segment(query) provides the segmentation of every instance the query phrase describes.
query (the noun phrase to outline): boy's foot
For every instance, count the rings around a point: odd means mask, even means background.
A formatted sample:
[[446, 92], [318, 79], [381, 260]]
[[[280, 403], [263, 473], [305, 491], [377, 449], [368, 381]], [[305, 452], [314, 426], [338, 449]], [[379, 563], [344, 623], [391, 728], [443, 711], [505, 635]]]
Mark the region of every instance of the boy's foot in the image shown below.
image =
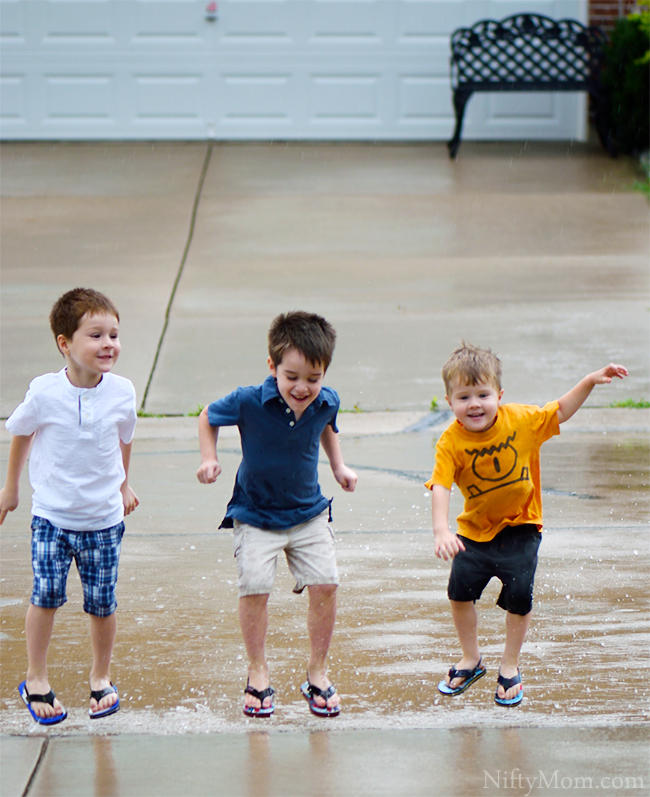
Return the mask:
[[245, 703], [243, 709], [244, 715], [263, 718], [271, 716], [274, 712], [274, 704], [273, 699], [275, 692], [273, 688], [269, 686], [263, 690], [258, 690], [251, 686], [249, 680], [244, 691], [245, 697]]
[[495, 695], [495, 702], [500, 705], [505, 706], [511, 706], [518, 705], [523, 699], [523, 688], [521, 676], [518, 667], [516, 674], [511, 678], [505, 677], [499, 670], [497, 685], [497, 689]]
[[463, 692], [486, 673], [486, 669], [482, 664], [482, 658], [479, 658], [478, 663], [472, 667], [462, 668], [463, 663], [462, 659], [457, 666], [450, 669], [445, 679], [438, 684], [438, 690], [443, 694], [450, 696], [456, 696]]
[[[268, 668], [265, 663], [262, 667], [258, 667], [249, 666], [247, 684], [245, 690], [244, 713], [248, 715], [270, 716], [273, 712], [274, 705], [273, 700], [274, 691], [270, 685], [270, 680]], [[266, 713], [262, 714], [258, 713], [263, 709]]]
[[328, 678], [324, 675], [317, 679], [312, 680], [308, 671], [307, 676], [307, 681], [301, 685], [300, 689], [303, 696], [308, 702], [310, 711], [317, 716], [334, 717], [340, 713], [340, 697]]
[[47, 693], [28, 692], [26, 680], [19, 685], [19, 692], [32, 717], [37, 723], [45, 725], [50, 725], [58, 723], [66, 719], [67, 713], [56, 697], [54, 692], [50, 689]]
[[90, 697], [90, 705], [88, 713], [91, 718], [100, 718], [108, 716], [116, 712], [120, 709], [120, 705], [118, 691], [110, 681], [108, 686], [95, 690], [91, 688]]

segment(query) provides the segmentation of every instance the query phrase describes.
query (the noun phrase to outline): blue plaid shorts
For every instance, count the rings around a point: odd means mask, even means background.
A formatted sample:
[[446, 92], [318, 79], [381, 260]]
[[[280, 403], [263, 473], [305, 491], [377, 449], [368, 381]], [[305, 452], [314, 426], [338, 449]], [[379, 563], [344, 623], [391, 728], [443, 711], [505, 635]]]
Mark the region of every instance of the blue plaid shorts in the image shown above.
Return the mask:
[[104, 618], [114, 613], [117, 607], [115, 590], [118, 574], [118, 566], [124, 527], [124, 522], [103, 530], [79, 532], [56, 527], [44, 518], [32, 516], [32, 564], [34, 576], [31, 603], [36, 606], [50, 609], [59, 608], [67, 601], [66, 584], [71, 563], [74, 558], [82, 582], [85, 613]]

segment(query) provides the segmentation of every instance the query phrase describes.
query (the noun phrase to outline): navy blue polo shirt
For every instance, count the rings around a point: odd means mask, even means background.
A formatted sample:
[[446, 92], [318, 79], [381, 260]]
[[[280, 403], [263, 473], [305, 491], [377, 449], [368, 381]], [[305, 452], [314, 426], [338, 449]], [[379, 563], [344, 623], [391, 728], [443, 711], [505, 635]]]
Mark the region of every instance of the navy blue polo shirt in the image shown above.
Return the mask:
[[272, 530], [287, 529], [316, 517], [328, 507], [330, 501], [322, 495], [318, 481], [318, 462], [320, 438], [327, 424], [337, 433], [336, 418], [340, 403], [337, 392], [323, 386], [318, 396], [307, 408], [298, 420], [279, 394], [275, 378], [269, 375], [262, 385], [237, 388], [233, 393], [208, 405], [208, 421], [213, 426], [239, 426], [243, 458], [237, 473], [233, 494], [227, 509], [224, 525], [229, 526], [228, 519], [234, 519], [261, 529]]

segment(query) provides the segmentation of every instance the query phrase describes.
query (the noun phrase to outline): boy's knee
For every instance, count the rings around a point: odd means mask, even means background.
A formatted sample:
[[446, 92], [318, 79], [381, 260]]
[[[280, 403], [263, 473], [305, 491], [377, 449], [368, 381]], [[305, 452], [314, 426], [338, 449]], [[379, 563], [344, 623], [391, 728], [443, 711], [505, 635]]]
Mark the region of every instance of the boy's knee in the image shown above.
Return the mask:
[[309, 585], [308, 588], [310, 600], [316, 600], [322, 602], [326, 602], [333, 599], [335, 597], [338, 585], [336, 584], [322, 584], [320, 585]]

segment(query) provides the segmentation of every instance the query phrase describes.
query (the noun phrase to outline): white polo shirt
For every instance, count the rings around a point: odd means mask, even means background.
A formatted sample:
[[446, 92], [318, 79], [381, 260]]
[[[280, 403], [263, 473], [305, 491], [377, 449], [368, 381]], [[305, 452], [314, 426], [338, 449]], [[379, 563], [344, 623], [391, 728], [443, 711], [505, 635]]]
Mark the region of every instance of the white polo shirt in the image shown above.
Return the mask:
[[109, 373], [103, 375], [99, 384], [91, 389], [77, 388], [68, 381], [65, 368], [59, 372], [42, 375], [31, 382], [24, 400], [5, 423], [10, 434], [24, 436], [35, 433], [29, 461], [29, 477], [33, 489], [32, 514], [48, 519], [54, 526], [77, 531], [94, 531], [115, 525], [123, 519], [123, 504], [120, 489], [125, 477], [119, 440], [128, 445], [132, 440], [136, 422], [136, 404], [134, 387], [128, 379]]

